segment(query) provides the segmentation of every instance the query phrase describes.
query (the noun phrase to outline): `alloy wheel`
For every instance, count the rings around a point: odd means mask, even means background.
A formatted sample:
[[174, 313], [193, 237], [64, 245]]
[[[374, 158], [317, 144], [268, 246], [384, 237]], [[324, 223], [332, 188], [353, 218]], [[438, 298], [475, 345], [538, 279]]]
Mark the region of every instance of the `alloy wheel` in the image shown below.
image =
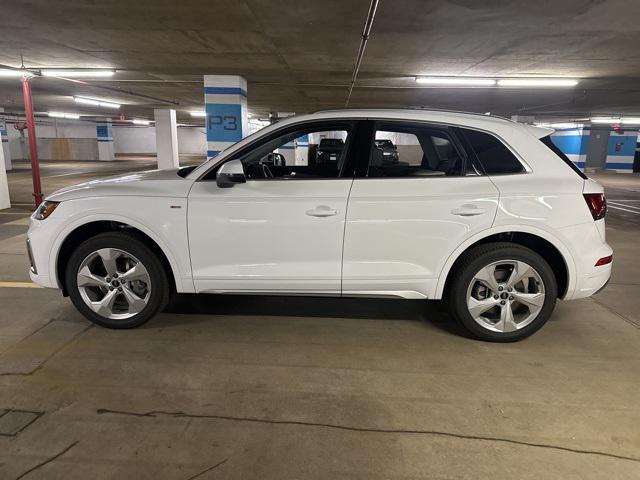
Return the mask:
[[134, 256], [122, 250], [113, 248], [104, 248], [95, 251], [88, 255], [81, 263], [77, 273], [77, 284], [80, 295], [87, 306], [102, 317], [122, 320], [130, 318], [143, 310], [149, 302], [151, 290], [151, 281], [149, 273], [143, 264]]
[[522, 329], [533, 322], [540, 312], [545, 302], [545, 291], [544, 284], [540, 275], [533, 267], [525, 262], [517, 260], [501, 260], [485, 266], [476, 273], [470, 283], [467, 292], [467, 308], [475, 322], [484, 328], [494, 332], [507, 333]]

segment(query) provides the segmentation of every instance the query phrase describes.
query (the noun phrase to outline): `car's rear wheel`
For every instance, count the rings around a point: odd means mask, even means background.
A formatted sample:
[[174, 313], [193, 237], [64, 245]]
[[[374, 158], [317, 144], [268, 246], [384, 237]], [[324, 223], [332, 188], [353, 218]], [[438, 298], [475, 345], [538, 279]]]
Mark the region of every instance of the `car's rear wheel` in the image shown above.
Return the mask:
[[99, 325], [110, 328], [134, 328], [144, 323], [164, 307], [169, 297], [169, 289], [165, 271], [157, 255], [134, 235], [123, 232], [111, 232], [98, 235], [89, 239], [76, 248], [69, 260], [66, 271], [66, 286], [72, 301], [78, 310], [91, 321]]
[[503, 242], [479, 245], [464, 254], [457, 267], [450, 285], [449, 300], [451, 314], [476, 337], [485, 340], [499, 342], [507, 342], [519, 340], [532, 334], [544, 325], [553, 311], [557, 296], [557, 282], [550, 266], [540, 255], [523, 246]]

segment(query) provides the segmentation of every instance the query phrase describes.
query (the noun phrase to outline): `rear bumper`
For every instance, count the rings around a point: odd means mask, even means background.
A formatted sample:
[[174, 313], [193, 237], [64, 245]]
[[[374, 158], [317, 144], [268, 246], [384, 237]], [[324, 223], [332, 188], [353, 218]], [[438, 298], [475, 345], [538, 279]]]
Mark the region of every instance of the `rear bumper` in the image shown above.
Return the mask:
[[610, 280], [612, 268], [612, 263], [598, 267], [594, 267], [592, 273], [589, 274], [578, 280], [575, 291], [570, 298], [573, 299], [585, 298], [595, 294], [602, 290]]

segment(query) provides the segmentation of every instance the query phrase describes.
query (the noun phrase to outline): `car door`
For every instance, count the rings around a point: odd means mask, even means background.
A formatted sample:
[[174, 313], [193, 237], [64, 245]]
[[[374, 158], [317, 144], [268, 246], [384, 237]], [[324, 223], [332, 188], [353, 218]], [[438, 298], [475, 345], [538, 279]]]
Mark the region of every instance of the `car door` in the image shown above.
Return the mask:
[[[188, 209], [189, 242], [195, 288], [199, 292], [239, 292], [340, 294], [342, 248], [348, 195], [353, 181], [354, 166], [350, 150], [356, 123], [343, 121], [325, 122], [289, 126], [258, 140], [225, 161], [241, 160], [247, 183], [237, 183], [231, 188], [220, 188], [216, 182], [216, 168], [194, 184], [189, 194]], [[344, 140], [344, 147], [333, 162], [320, 164], [315, 161], [315, 152], [321, 140], [328, 137]], [[308, 156], [304, 161], [288, 161], [278, 150], [298, 143], [293, 140], [309, 135], [309, 144], [290, 158]]]
[[[498, 191], [488, 177], [484, 176], [467, 156], [454, 128], [393, 121], [378, 121], [371, 125], [371, 147], [368, 164], [359, 167], [351, 191], [349, 199], [343, 258], [343, 295], [390, 295], [408, 298], [430, 298], [435, 290], [438, 278], [446, 260], [464, 240], [491, 226], [495, 216], [498, 202]], [[390, 140], [392, 145], [381, 140]]]

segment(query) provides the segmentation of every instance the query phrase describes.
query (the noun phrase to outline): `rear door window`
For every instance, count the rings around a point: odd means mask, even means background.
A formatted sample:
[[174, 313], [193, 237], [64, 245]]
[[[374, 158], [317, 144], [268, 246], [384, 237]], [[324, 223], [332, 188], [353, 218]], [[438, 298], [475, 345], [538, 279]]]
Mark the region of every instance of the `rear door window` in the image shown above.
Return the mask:
[[427, 126], [393, 123], [382, 123], [376, 130], [367, 173], [367, 177], [414, 177], [461, 176], [464, 162], [463, 157], [448, 131]]

